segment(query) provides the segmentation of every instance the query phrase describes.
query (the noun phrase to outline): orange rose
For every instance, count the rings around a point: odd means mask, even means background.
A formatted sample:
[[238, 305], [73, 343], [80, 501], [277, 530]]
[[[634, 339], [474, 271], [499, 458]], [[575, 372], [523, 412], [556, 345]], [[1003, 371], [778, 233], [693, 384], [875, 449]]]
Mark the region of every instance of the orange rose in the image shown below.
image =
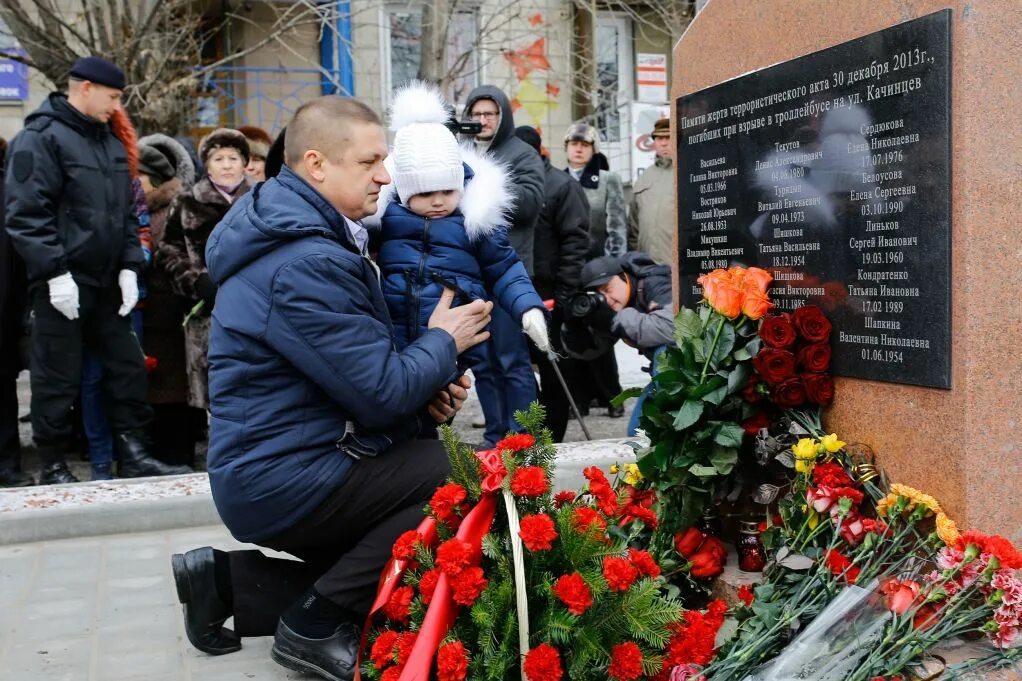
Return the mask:
[[746, 270], [745, 277], [745, 281], [746, 291], [755, 290], [765, 295], [768, 288], [773, 279], [772, 275], [768, 272], [762, 269], [755, 267], [751, 267]]
[[703, 288], [703, 296], [714, 310], [720, 314], [730, 319], [734, 319], [740, 314], [744, 297], [742, 289], [735, 283], [732, 276], [726, 270], [714, 270], [713, 272], [700, 276], [697, 281]]
[[750, 320], [757, 320], [763, 317], [773, 306], [766, 294], [756, 288], [750, 288], [746, 287], [745, 295], [742, 307], [742, 311]]

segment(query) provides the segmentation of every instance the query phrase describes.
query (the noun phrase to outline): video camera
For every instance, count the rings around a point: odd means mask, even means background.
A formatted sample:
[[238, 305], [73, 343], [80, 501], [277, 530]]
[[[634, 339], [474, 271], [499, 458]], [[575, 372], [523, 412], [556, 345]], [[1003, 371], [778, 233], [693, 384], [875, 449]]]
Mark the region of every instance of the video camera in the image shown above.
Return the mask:
[[459, 121], [454, 107], [449, 107], [446, 125], [453, 135], [472, 136], [478, 135], [482, 130], [482, 123], [477, 121]]
[[560, 330], [561, 345], [569, 356], [585, 361], [591, 361], [611, 350], [617, 339], [611, 332], [610, 327], [615, 313], [609, 308], [602, 294], [589, 290], [582, 290], [574, 293], [568, 298], [563, 312], [564, 320]]

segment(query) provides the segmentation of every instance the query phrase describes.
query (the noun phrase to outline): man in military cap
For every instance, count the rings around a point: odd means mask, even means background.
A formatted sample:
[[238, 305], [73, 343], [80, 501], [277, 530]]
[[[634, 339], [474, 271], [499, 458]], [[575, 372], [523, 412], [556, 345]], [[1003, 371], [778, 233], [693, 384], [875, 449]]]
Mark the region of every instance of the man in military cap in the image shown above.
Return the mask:
[[27, 267], [33, 323], [33, 342], [31, 362], [31, 406], [33, 433], [42, 462], [40, 484], [77, 482], [65, 462], [71, 446], [72, 426], [71, 408], [80, 389], [83, 347], [102, 358], [109, 419], [116, 434], [121, 477], [189, 472], [187, 467], [166, 466], [148, 455], [144, 429], [152, 415], [147, 403], [144, 355], [127, 318], [138, 299], [138, 275], [144, 261], [138, 237], [126, 151], [107, 123], [120, 106], [126, 78], [118, 66], [98, 57], [77, 59], [71, 68], [67, 94], [54, 93], [26, 119], [25, 128], [11, 141], [5, 180], [7, 231]]
[[673, 259], [676, 201], [674, 178], [672, 141], [669, 118], [657, 120], [651, 133], [655, 154], [655, 164], [645, 169], [634, 184], [630, 206], [628, 234], [628, 250], [646, 252], [657, 264], [672, 265]]

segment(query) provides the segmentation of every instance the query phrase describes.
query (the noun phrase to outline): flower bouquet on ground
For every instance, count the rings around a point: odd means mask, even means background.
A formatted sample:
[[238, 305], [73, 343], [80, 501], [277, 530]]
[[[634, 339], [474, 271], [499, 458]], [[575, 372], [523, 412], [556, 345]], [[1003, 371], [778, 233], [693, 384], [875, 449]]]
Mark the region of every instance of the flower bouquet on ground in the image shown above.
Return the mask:
[[362, 658], [362, 678], [387, 681], [471, 680], [592, 681], [645, 679], [661, 672], [663, 654], [684, 614], [678, 601], [665, 597], [660, 568], [650, 554], [634, 544], [648, 526], [657, 524], [650, 498], [626, 483], [613, 485], [599, 469], [587, 469], [588, 489], [581, 493], [569, 491], [552, 494], [550, 466], [555, 455], [549, 432], [542, 425], [543, 409], [536, 404], [517, 417], [528, 433], [505, 438], [492, 450], [476, 452], [458, 442], [449, 428], [442, 433], [451, 460], [452, 478], [435, 493], [427, 509], [429, 517], [418, 529], [399, 537], [379, 589]]

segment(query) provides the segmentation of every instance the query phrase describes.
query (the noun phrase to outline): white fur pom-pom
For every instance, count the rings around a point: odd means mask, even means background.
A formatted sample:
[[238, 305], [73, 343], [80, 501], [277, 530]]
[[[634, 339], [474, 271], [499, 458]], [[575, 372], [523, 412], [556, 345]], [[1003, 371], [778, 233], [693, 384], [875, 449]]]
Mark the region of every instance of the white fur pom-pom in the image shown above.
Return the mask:
[[429, 123], [446, 124], [448, 117], [448, 112], [445, 99], [438, 88], [434, 85], [421, 81], [414, 80], [397, 91], [394, 96], [389, 112], [390, 128], [395, 131], [410, 124], [421, 123]]

